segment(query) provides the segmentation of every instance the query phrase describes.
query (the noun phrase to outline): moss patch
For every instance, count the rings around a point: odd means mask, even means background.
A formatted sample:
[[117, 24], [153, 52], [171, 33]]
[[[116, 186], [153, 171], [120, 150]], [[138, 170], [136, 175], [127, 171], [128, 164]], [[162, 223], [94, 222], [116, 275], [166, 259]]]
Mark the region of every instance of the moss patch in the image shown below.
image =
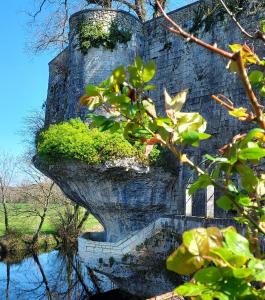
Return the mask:
[[132, 145], [120, 133], [100, 132], [97, 128], [91, 129], [83, 122], [79, 119], [72, 119], [70, 121], [50, 126], [47, 131], [40, 133], [37, 144], [38, 155], [46, 159], [56, 161], [62, 158], [71, 159], [78, 159], [92, 165], [103, 163], [107, 161], [112, 161], [125, 158], [135, 158], [140, 162], [146, 164], [155, 164], [159, 163], [161, 157], [160, 152], [157, 148], [154, 148], [148, 160], [144, 155], [143, 145]]

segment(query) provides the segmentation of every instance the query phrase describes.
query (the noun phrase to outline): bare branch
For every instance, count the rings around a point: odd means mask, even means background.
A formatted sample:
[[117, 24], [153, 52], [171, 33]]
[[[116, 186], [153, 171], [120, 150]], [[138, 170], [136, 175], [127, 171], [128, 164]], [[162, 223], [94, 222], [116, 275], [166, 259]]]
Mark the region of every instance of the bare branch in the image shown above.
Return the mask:
[[224, 8], [228, 14], [234, 22], [238, 28], [239, 28], [241, 32], [249, 38], [254, 39], [259, 39], [265, 42], [265, 35], [261, 33], [263, 32], [258, 31], [253, 35], [246, 31], [237, 19], [235, 14], [231, 11], [223, 0], [219, 0], [221, 4]]

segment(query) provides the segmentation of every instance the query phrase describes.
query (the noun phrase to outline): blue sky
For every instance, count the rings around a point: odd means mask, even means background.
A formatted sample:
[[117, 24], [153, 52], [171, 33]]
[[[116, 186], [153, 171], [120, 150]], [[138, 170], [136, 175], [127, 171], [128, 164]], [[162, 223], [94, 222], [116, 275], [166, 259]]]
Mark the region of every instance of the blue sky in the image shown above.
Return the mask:
[[52, 59], [52, 54], [46, 54], [35, 56], [25, 50], [25, 45], [27, 37], [25, 25], [28, 19], [26, 15], [22, 12], [27, 1], [23, 0], [11, 0], [7, 1], [0, 1], [0, 151], [2, 150], [17, 154], [21, 154], [23, 151], [22, 137], [17, 135], [23, 123], [23, 118], [29, 114], [31, 110], [38, 109], [42, 104], [46, 98], [48, 78], [48, 62]]
[[[40, 108], [46, 98], [48, 79], [48, 63], [54, 55], [45, 53], [41, 55], [35, 56], [25, 50], [25, 46], [28, 36], [26, 30], [27, 16], [23, 11], [26, 5], [33, 3], [33, 0], [10, 0], [8, 1], [0, 1], [0, 151], [6, 151], [16, 155], [23, 153], [23, 148], [22, 137], [18, 133], [23, 125], [23, 119], [33, 110]], [[186, 4], [193, 1], [175, 0], [177, 5]], [[172, 4], [172, 8], [177, 7]]]

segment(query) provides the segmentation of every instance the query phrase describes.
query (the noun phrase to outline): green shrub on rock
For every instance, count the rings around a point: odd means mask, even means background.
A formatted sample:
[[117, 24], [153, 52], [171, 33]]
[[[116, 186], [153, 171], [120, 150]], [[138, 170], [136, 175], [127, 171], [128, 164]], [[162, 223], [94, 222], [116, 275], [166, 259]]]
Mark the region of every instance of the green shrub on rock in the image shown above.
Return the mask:
[[95, 128], [91, 129], [83, 122], [79, 119], [72, 119], [70, 121], [58, 124], [52, 125], [44, 132], [40, 133], [37, 145], [38, 155], [47, 159], [55, 161], [62, 158], [71, 159], [77, 159], [92, 164], [97, 164], [112, 160], [135, 157], [139, 161], [146, 164], [157, 162], [160, 158], [160, 153], [158, 149], [154, 149], [150, 159], [148, 159], [144, 156], [143, 147], [137, 145], [133, 145], [124, 138], [122, 134], [118, 133], [102, 132]]

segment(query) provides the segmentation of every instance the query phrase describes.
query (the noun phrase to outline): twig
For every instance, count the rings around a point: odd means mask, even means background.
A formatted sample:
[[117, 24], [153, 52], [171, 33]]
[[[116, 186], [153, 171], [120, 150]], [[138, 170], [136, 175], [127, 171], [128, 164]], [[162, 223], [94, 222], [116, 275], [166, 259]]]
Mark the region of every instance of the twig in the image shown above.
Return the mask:
[[265, 42], [265, 38], [264, 34], [261, 33], [263, 32], [258, 31], [253, 35], [246, 31], [237, 19], [235, 15], [228, 7], [225, 2], [226, 1], [220, 0], [219, 0], [226, 11], [231, 18], [239, 29], [240, 29], [241, 32], [249, 38], [254, 39], [259, 39]]
[[244, 66], [241, 54], [240, 52], [236, 52], [235, 54], [234, 52], [234, 59], [237, 63], [238, 67], [238, 72], [240, 77], [242, 81], [249, 99], [253, 109], [256, 115], [257, 121], [261, 128], [265, 130], [265, 121], [261, 107], [261, 106], [254, 92], [250, 83], [246, 69]]

